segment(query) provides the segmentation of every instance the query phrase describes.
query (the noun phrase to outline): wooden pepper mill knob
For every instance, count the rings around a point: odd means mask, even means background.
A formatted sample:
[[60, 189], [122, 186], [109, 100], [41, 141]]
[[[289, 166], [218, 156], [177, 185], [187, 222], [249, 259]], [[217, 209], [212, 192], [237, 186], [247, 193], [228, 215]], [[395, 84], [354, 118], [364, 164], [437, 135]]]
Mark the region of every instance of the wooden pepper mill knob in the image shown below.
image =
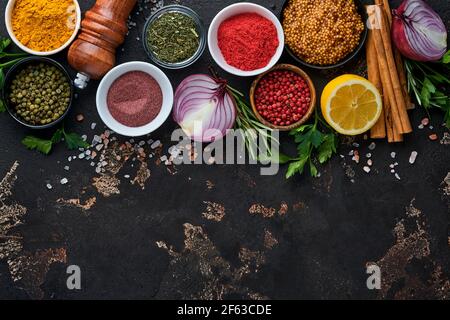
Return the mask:
[[99, 80], [110, 70], [115, 66], [116, 58], [116, 50], [124, 41], [128, 30], [126, 22], [137, 1], [138, 0], [97, 0], [95, 5], [86, 13], [81, 25], [81, 32], [77, 39], [71, 46], [68, 53], [68, 59], [69, 63], [78, 73], [75, 85], [83, 90], [86, 86], [89, 79]]

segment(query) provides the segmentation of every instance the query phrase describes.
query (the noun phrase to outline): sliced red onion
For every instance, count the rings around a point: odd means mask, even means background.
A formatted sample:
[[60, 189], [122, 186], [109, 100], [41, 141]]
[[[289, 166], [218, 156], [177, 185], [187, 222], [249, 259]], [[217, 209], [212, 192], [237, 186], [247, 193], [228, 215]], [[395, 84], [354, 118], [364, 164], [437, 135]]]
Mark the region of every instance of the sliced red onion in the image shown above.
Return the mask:
[[393, 40], [396, 46], [403, 55], [413, 60], [426, 62], [431, 61], [437, 61], [442, 58], [447, 50], [447, 30], [441, 18], [427, 3], [422, 0], [404, 0], [400, 7], [393, 12], [394, 16], [392, 30], [392, 34]]
[[234, 99], [228, 92], [226, 82], [216, 80], [210, 76], [202, 74], [197, 74], [188, 77], [182, 81], [175, 93], [173, 117], [183, 130], [192, 140], [202, 142], [210, 142], [215, 141], [224, 137], [229, 129], [233, 128], [236, 118], [236, 108]]

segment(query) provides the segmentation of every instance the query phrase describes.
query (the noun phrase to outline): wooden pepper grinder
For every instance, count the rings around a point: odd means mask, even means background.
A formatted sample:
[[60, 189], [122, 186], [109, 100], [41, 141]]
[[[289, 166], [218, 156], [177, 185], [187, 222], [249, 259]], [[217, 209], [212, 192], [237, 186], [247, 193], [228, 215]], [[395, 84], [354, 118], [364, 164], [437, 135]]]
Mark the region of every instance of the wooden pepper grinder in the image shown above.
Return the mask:
[[81, 25], [81, 32], [77, 39], [71, 46], [68, 53], [68, 59], [69, 63], [78, 73], [75, 82], [75, 86], [83, 90], [90, 79], [99, 80], [110, 70], [115, 66], [116, 56], [116, 50], [124, 41], [128, 30], [126, 22], [137, 1], [138, 0], [97, 0], [95, 5], [86, 13]]

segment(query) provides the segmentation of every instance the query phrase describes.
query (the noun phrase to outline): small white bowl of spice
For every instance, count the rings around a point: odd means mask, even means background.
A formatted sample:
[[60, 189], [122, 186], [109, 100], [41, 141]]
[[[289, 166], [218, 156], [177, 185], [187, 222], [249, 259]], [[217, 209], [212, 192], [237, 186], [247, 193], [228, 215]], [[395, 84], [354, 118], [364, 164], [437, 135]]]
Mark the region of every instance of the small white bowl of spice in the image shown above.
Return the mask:
[[77, 0], [60, 0], [56, 1], [40, 0], [9, 0], [6, 8], [5, 17], [5, 22], [8, 33], [13, 42], [22, 50], [30, 54], [40, 56], [49, 56], [60, 52], [69, 46], [76, 37], [81, 25], [81, 10]]
[[218, 13], [211, 23], [208, 34], [208, 44], [210, 53], [217, 64], [226, 71], [234, 75], [248, 77], [260, 75], [273, 67], [281, 57], [284, 49], [284, 33], [280, 22], [276, 16], [268, 9], [262, 6], [252, 3], [243, 2], [228, 6]]
[[97, 110], [103, 122], [113, 131], [124, 136], [133, 137], [141, 136], [152, 133], [160, 127], [167, 119], [172, 111], [174, 95], [172, 86], [167, 76], [157, 67], [148, 63], [138, 61], [125, 63], [115, 67], [105, 75], [98, 88], [96, 100], [97, 106]]

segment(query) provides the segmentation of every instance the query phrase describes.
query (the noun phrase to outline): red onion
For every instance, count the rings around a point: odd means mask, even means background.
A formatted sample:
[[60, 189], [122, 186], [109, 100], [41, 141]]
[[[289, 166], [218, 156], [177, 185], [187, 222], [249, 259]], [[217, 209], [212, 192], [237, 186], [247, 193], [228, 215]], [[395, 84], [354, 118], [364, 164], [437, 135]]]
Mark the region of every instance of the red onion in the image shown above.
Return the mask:
[[175, 93], [175, 97], [173, 115], [175, 121], [180, 125], [183, 130], [192, 140], [202, 142], [211, 142], [223, 138], [229, 129], [233, 128], [236, 118], [236, 108], [235, 101], [228, 91], [226, 81], [222, 80], [217, 80], [207, 75], [201, 74], [197, 74], [188, 77], [179, 85]]
[[442, 58], [446, 51], [447, 45], [447, 33], [445, 25], [439, 15], [425, 2], [421, 0], [404, 0], [398, 9], [393, 11], [394, 15], [392, 30], [393, 41], [401, 53], [408, 58], [413, 60], [426, 62], [431, 61], [436, 61]]

